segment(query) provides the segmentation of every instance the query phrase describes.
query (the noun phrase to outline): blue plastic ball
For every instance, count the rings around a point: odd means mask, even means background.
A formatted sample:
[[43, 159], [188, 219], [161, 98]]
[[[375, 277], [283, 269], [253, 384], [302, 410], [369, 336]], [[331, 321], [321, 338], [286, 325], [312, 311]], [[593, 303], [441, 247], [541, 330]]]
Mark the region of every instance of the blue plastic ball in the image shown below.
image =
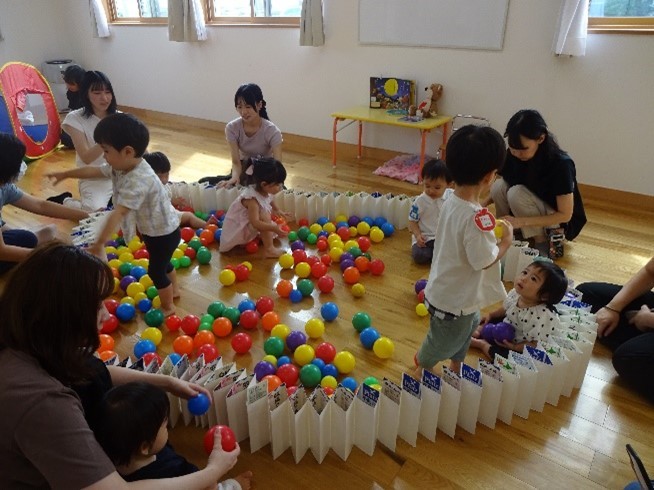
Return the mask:
[[300, 302], [303, 298], [303, 296], [302, 292], [297, 289], [293, 289], [289, 295], [289, 299], [290, 299], [292, 303], [296, 303]]
[[355, 392], [358, 386], [358, 384], [355, 378], [351, 377], [346, 377], [339, 383], [343, 386], [349, 389], [350, 391]]
[[361, 220], [365, 222], [371, 227], [374, 225], [374, 221], [372, 217], [368, 216], [366, 216]]
[[251, 310], [255, 310], [256, 306], [255, 302], [250, 299], [243, 299], [238, 305], [238, 309], [242, 314], [244, 311]]
[[381, 228], [387, 221], [387, 219], [381, 216], [375, 218], [373, 224], [378, 227]]
[[337, 368], [333, 364], [329, 363], [331, 364], [326, 364], [321, 368], [321, 372], [323, 377], [328, 376], [338, 377], [339, 373]]
[[277, 366], [278, 368], [283, 365], [288, 364], [289, 364], [292, 362], [289, 356], [280, 356], [277, 361]]
[[335, 303], [331, 302], [327, 302], [321, 306], [321, 315], [325, 321], [331, 322], [337, 318], [339, 313], [339, 308]]
[[375, 342], [377, 340], [381, 337], [380, 333], [376, 329], [372, 327], [368, 327], [363, 330], [360, 334], [360, 340], [363, 345], [366, 349], [372, 349]]
[[395, 231], [394, 227], [390, 222], [386, 222], [380, 227], [383, 232], [385, 237], [389, 237], [392, 236]]
[[327, 217], [323, 216], [320, 216], [316, 221], [318, 224], [322, 226], [326, 224], [329, 220]]
[[314, 358], [310, 363], [316, 366], [322, 371], [326, 364], [325, 363], [322, 359], [318, 358]]
[[147, 313], [152, 307], [152, 303], [150, 299], [146, 298], [144, 298], [137, 303], [137, 309], [143, 313]]
[[149, 352], [156, 352], [156, 345], [150, 340], [139, 340], [134, 346], [134, 354], [139, 360], [145, 354]]
[[204, 393], [200, 393], [193, 397], [188, 400], [188, 408], [190, 413], [196, 416], [201, 416], [207, 412], [211, 404], [209, 399]]
[[128, 303], [121, 303], [117, 308], [115, 314], [118, 319], [122, 322], [127, 322], [132, 320], [136, 314], [136, 310], [134, 306]]
[[181, 359], [181, 355], [177, 353], [173, 352], [167, 356], [169, 358], [173, 365], [176, 365]]
[[328, 232], [323, 230], [324, 231], [320, 231], [317, 235], [318, 238], [323, 237], [327, 238], [329, 235], [329, 233]]
[[348, 222], [346, 221], [341, 221], [336, 224], [336, 229], [341, 228], [339, 227], [344, 227], [349, 228]]
[[144, 267], [140, 266], [135, 266], [131, 269], [130, 274], [138, 280], [144, 275], [148, 272], [147, 271]]
[[219, 242], [221, 238], [222, 230], [223, 229], [217, 229], [214, 234], [214, 240], [217, 242]]

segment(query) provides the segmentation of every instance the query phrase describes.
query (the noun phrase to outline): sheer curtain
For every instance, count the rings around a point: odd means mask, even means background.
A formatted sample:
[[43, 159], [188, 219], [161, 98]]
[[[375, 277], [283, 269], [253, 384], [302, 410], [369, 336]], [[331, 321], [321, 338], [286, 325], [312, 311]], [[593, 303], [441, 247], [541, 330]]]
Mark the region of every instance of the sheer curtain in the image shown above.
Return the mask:
[[168, 28], [170, 41], [187, 42], [203, 41], [207, 39], [207, 32], [202, 5], [200, 0], [168, 0]]
[[90, 11], [92, 22], [93, 37], [104, 38], [110, 36], [109, 26], [105, 10], [101, 0], [90, 0]]
[[301, 15], [300, 36], [300, 46], [323, 46], [325, 41], [323, 26], [322, 0], [303, 0]]
[[585, 56], [587, 35], [589, 0], [563, 0], [553, 48], [554, 53], [558, 55], [581, 56]]

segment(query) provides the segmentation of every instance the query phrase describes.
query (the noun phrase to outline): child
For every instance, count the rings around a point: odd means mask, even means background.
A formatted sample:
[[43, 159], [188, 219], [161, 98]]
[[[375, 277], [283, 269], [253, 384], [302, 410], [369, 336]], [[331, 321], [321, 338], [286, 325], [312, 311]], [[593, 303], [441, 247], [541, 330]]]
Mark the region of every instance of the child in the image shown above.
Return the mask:
[[[514, 288], [508, 293], [508, 297], [504, 301], [503, 306], [483, 317], [471, 340], [471, 346], [480, 349], [492, 360], [497, 352], [506, 358], [509, 350], [522, 352], [525, 344], [535, 345], [538, 340], [545, 341], [559, 326], [558, 317], [554, 305], [560, 302], [567, 290], [568, 281], [560, 267], [550, 262], [537, 260], [518, 273], [514, 281]], [[510, 342], [506, 340], [503, 344], [493, 345], [479, 337], [484, 325], [489, 322], [494, 323], [501, 320], [509, 323], [515, 327], [515, 338]]]
[[149, 142], [149, 132], [145, 125], [133, 115], [118, 113], [106, 117], [99, 122], [94, 131], [94, 139], [102, 148], [108, 165], [97, 167], [92, 166], [48, 174], [56, 183], [67, 178], [95, 178], [110, 177], [113, 184], [113, 200], [114, 208], [98, 235], [96, 242], [90, 246], [89, 252], [104, 257], [103, 245], [120, 225], [127, 242], [139, 231], [150, 255], [148, 272], [158, 290], [164, 315], [169, 316], [175, 312], [174, 298], [179, 297], [175, 271], [169, 260], [180, 241], [179, 217], [167, 196], [165, 188], [150, 166], [142, 157]]
[[2, 218], [1, 212], [4, 205], [10, 204], [27, 211], [37, 214], [54, 218], [63, 218], [78, 221], [89, 216], [85, 211], [68, 208], [24, 193], [15, 183], [20, 174], [24, 156], [26, 151], [25, 146], [17, 137], [6, 133], [0, 133], [0, 274], [6, 271], [25, 258], [38, 244], [52, 240], [56, 234], [56, 229], [54, 225], [44, 226], [34, 232], [20, 229], [10, 229]]
[[[84, 76], [80, 91], [82, 107], [67, 114], [62, 124], [62, 128], [70, 135], [76, 151], [76, 166], [80, 168], [91, 167], [98, 167], [106, 163], [103, 156], [103, 149], [93, 140], [94, 131], [98, 123], [107, 116], [117, 112], [117, 103], [111, 83], [104, 73], [97, 71], [87, 71]], [[79, 188], [80, 200], [73, 199], [71, 193], [67, 192], [48, 198], [48, 200], [90, 212], [105, 209], [112, 196], [112, 187], [111, 180], [103, 177], [79, 180]]]
[[450, 368], [458, 373], [469, 346], [471, 335], [479, 322], [479, 309], [507, 296], [498, 277], [495, 282], [484, 270], [497, 263], [512, 243], [512, 226], [502, 222], [503, 234], [498, 247], [494, 233], [495, 220], [491, 213], [480, 205], [480, 196], [487, 192], [505, 158], [505, 144], [501, 135], [493, 128], [468, 125], [457, 130], [447, 143], [446, 164], [456, 185], [454, 192], [445, 202], [442, 209], [434, 243], [434, 257], [425, 293], [425, 303], [431, 316], [428, 334], [416, 356], [417, 375], [420, 375], [420, 367], [431, 369], [437, 362], [450, 358]]
[[250, 83], [239, 86], [234, 98], [235, 107], [240, 117], [228, 123], [225, 129], [226, 138], [230, 148], [232, 164], [231, 175], [211, 177], [205, 177], [199, 180], [200, 183], [206, 182], [212, 185], [218, 184], [222, 186], [237, 184], [242, 176], [242, 171], [245, 163], [249, 158], [264, 157], [271, 157], [279, 161], [282, 161], [282, 134], [278, 127], [269, 120], [261, 88], [257, 84]]
[[[172, 192], [169, 185], [169, 174], [171, 169], [171, 165], [169, 160], [165, 154], [161, 152], [150, 152], [143, 155], [144, 160], [151, 166], [157, 176], [163, 184], [169, 198], [175, 207], [179, 206], [182, 202], [177, 203], [172, 200]], [[180, 227], [204, 228], [208, 223], [192, 213], [187, 211], [178, 211], [180, 218]], [[216, 222], [216, 220], [213, 216], [209, 221]]]
[[[99, 419], [103, 422], [94, 428], [96, 438], [121, 475], [126, 481], [171, 478], [197, 472], [198, 468], [176, 452], [168, 442], [168, 433], [169, 401], [165, 392], [160, 388], [145, 382], [131, 382], [111, 388], [104, 396], [100, 408]], [[218, 484], [217, 489], [222, 490], [250, 489], [251, 472], [246, 472], [234, 479], [230, 479]]]
[[263, 252], [265, 257], [276, 258], [283, 254], [284, 250], [275, 247], [273, 241], [276, 235], [286, 236], [289, 232], [272, 220], [272, 214], [286, 215], [278, 209], [273, 201], [273, 196], [282, 190], [286, 176], [286, 170], [278, 160], [271, 158], [257, 158], [249, 161], [244, 172], [247, 186], [230, 206], [227, 211], [223, 222], [219, 251], [226, 252], [239, 245], [243, 245], [260, 236], [263, 243]]
[[423, 185], [423, 193], [418, 196], [411, 207], [409, 214], [408, 228], [412, 235], [412, 258], [416, 264], [430, 264], [432, 260], [435, 234], [443, 204], [453, 191], [450, 187], [452, 180], [444, 161], [433, 159], [424, 164], [421, 173]]

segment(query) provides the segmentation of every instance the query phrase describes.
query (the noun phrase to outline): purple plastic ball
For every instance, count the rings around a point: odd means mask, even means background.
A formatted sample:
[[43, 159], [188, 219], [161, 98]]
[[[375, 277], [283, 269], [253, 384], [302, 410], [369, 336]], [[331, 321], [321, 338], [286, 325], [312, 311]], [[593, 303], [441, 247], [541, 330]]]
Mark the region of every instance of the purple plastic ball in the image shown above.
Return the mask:
[[354, 260], [354, 256], [349, 252], [343, 252], [340, 257], [340, 262], [346, 261], [348, 260], [352, 261]]
[[505, 341], [513, 341], [515, 336], [515, 328], [510, 324], [506, 322], [500, 322], [496, 324], [493, 330], [493, 338], [496, 343], [501, 344]]
[[343, 272], [347, 269], [347, 268], [356, 266], [353, 260], [341, 260], [339, 264], [342, 273]]
[[290, 351], [294, 352], [298, 346], [305, 344], [307, 340], [306, 336], [303, 332], [299, 331], [292, 331], [286, 338], [286, 344]]
[[416, 294], [418, 294], [425, 288], [427, 284], [427, 280], [425, 279], [419, 279], [419, 280], [415, 282], [414, 289]]
[[292, 251], [299, 250], [305, 250], [305, 245], [301, 240], [297, 240], [293, 242], [290, 245]]
[[259, 361], [254, 368], [254, 373], [258, 382], [264, 377], [268, 375], [272, 375], [275, 374], [276, 370], [275, 366], [269, 362], [265, 361]]
[[495, 324], [493, 323], [488, 323], [483, 326], [483, 327], [481, 331], [481, 338], [486, 341], [490, 343], [494, 343], [494, 334]]
[[348, 225], [351, 226], [357, 226], [360, 221], [361, 221], [359, 217], [355, 215], [353, 215], [349, 217], [348, 221]]

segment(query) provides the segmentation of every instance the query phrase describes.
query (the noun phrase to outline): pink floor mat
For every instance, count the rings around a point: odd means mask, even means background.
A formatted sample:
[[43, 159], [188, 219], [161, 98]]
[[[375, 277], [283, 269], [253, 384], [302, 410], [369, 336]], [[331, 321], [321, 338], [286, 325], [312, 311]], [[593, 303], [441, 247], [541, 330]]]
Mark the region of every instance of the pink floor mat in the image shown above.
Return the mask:
[[[375, 170], [372, 172], [376, 175], [379, 175], [416, 184], [419, 182], [420, 155], [412, 155], [406, 154], [404, 155], [399, 155], [386, 162]], [[425, 162], [432, 158], [426, 155], [425, 156]]]

